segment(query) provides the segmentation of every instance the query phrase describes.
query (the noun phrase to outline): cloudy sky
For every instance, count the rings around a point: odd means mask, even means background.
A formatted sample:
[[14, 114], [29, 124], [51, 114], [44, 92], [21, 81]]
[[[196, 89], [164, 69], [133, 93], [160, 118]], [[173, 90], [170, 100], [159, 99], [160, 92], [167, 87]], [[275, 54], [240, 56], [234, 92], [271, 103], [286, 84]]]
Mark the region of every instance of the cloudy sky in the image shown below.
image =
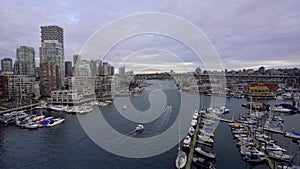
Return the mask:
[[[64, 28], [65, 37], [65, 60], [72, 60], [72, 55], [80, 53], [98, 31], [112, 22], [122, 17], [145, 12], [154, 12], [170, 14], [185, 19], [202, 31], [214, 47], [219, 55], [223, 68], [232, 69], [267, 67], [283, 68], [300, 67], [300, 0], [294, 0], [284, 1], [280, 0], [268, 1], [255, 0], [243, 1], [238, 0], [192, 1], [180, 1], [175, 4], [173, 0], [151, 1], [145, 0], [131, 1], [98, 1], [90, 4], [85, 1], [67, 0], [62, 1], [52, 0], [47, 1], [29, 0], [25, 1], [1, 0], [0, 5], [0, 59], [9, 56], [15, 58], [16, 48], [21, 45], [34, 47], [36, 51], [36, 60], [39, 60], [40, 32], [40, 26], [53, 25], [58, 25]], [[205, 67], [200, 58], [181, 42], [165, 36], [144, 34], [137, 36], [129, 37], [116, 45], [106, 54], [104, 59], [116, 66], [125, 65], [128, 69], [141, 70], [163, 70], [167, 71], [171, 69], [178, 71], [188, 68], [193, 69], [198, 66]], [[97, 56], [92, 56], [93, 59], [102, 59], [102, 53]], [[135, 29], [135, 25], [128, 24], [127, 28]], [[170, 30], [174, 30], [174, 26], [170, 26]], [[91, 59], [87, 55], [82, 58]], [[102, 43], [106, 41], [101, 39]], [[148, 23], [152, 23], [151, 19]]]

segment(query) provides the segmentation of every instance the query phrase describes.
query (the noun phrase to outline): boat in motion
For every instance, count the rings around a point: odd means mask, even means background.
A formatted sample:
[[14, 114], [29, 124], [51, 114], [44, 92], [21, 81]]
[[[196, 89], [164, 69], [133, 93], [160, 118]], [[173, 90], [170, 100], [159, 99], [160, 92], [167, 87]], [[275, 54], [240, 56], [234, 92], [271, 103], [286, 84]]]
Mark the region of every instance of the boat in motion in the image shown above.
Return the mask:
[[139, 133], [143, 131], [144, 131], [144, 126], [142, 124], [138, 124], [140, 125], [137, 125], [136, 130], [137, 133]]

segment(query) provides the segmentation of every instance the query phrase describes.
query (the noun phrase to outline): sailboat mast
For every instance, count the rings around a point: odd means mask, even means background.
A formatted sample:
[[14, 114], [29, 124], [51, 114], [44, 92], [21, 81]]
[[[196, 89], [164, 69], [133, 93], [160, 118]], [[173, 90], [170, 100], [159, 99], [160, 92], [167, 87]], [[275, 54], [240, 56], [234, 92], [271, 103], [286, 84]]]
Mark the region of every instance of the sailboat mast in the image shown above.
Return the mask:
[[178, 150], [180, 150], [180, 119], [179, 122], [179, 129], [178, 142], [178, 147], [179, 145]]

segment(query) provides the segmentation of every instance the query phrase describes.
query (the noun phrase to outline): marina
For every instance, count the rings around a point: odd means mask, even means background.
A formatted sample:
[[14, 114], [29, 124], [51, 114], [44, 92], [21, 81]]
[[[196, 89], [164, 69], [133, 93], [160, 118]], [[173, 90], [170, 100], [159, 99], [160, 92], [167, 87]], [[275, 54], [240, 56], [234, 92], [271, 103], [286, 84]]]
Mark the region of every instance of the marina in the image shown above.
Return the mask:
[[[21, 130], [17, 126], [1, 124], [0, 140], [1, 144], [0, 151], [2, 155], [0, 168], [34, 168], [38, 165], [50, 163], [48, 160], [50, 156], [52, 165], [60, 165], [63, 169], [75, 164], [80, 168], [98, 168], [99, 165], [103, 165], [107, 168], [153, 168], [153, 164], [159, 168], [176, 168], [174, 163], [178, 152], [178, 144], [171, 149], [157, 156], [140, 159], [133, 159], [123, 158], [107, 152], [94, 144], [84, 132], [79, 123], [76, 115], [61, 111], [50, 109], [41, 108], [31, 110], [36, 114], [42, 114], [48, 117], [62, 118], [66, 120], [61, 124], [53, 127], [35, 130]], [[231, 112], [217, 117], [206, 112], [209, 107], [212, 96], [202, 96], [203, 99], [200, 111], [191, 108], [189, 111], [198, 112], [198, 117], [195, 112], [190, 118], [189, 124], [194, 119], [198, 119], [193, 132], [188, 130], [186, 131], [180, 130], [183, 137], [189, 133], [194, 133], [190, 143], [189, 150], [187, 154], [187, 163], [184, 167], [194, 169], [201, 164], [207, 164], [205, 156], [201, 155], [213, 151], [217, 159], [214, 163], [215, 168], [250, 168], [261, 169], [268, 168], [273, 164], [275, 167], [274, 160], [265, 155], [266, 163], [253, 164], [241, 156], [238, 148], [236, 148], [236, 142], [232, 134], [231, 128], [228, 124], [235, 123], [235, 120], [249, 113], [249, 109], [240, 106], [248, 100], [233, 98], [227, 99], [226, 106]], [[174, 120], [176, 116], [176, 111], [179, 110], [178, 96], [182, 95], [189, 98], [196, 98], [198, 95], [182, 92], [178, 94], [177, 89], [172, 89], [174, 84], [170, 82], [157, 81], [153, 80], [153, 85], [148, 87], [142, 94], [136, 97], [132, 97], [132, 104], [142, 110], [147, 109], [148, 105], [142, 101], [148, 97], [147, 92], [156, 88], [164, 88], [168, 100], [168, 104], [172, 105], [173, 113], [161, 117], [162, 119], [152, 123], [143, 124], [144, 130], [137, 135], [133, 134], [132, 137], [150, 137], [164, 131]], [[267, 133], [278, 145], [287, 150], [289, 154], [295, 155], [292, 161], [294, 165], [298, 165], [299, 153], [299, 143], [285, 136], [291, 136], [292, 130], [299, 131], [298, 121], [300, 117], [299, 114], [276, 113], [272, 113], [285, 121], [279, 134], [271, 132]], [[118, 114], [113, 103], [104, 106], [96, 105], [101, 111], [105, 118], [110, 119], [111, 125], [123, 133], [130, 133], [139, 125], [130, 123]], [[213, 133], [209, 132], [209, 126], [213, 123], [212, 117], [219, 121], [217, 127]], [[205, 142], [199, 142], [199, 138], [204, 139], [209, 139], [205, 135], [213, 136], [213, 143]], [[120, 109], [127, 112], [129, 109], [128, 104], [122, 103]], [[30, 163], [23, 157], [28, 156], [30, 161], [35, 160], [35, 163]], [[274, 100], [268, 103], [272, 105], [278, 104], [278, 101]], [[121, 140], [115, 144], [122, 144], [127, 140]], [[288, 165], [283, 161], [285, 163], [276, 163], [276, 165]], [[114, 163], [117, 159], [122, 166]], [[240, 129], [234, 133], [244, 133]], [[200, 131], [206, 134], [199, 137]], [[16, 160], [21, 161], [18, 163], [11, 163]], [[127, 105], [127, 109], [123, 109], [123, 105]], [[19, 147], [22, 147], [22, 153], [20, 153]], [[67, 154], [77, 154], [71, 157]], [[253, 143], [258, 144], [258, 139]], [[289, 135], [282, 131], [288, 131]], [[260, 147], [258, 151], [264, 151]], [[82, 115], [89, 116], [89, 113]], [[252, 121], [247, 121], [247, 123], [252, 123]], [[24, 145], [24, 141], [29, 143]], [[214, 111], [209, 108], [208, 111]]]

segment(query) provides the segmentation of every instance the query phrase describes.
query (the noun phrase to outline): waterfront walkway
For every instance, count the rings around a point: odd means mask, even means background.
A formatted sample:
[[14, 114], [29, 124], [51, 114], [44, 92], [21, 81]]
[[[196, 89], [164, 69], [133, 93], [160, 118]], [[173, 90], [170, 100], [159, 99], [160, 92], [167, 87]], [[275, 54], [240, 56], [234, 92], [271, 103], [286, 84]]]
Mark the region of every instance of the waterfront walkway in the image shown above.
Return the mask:
[[201, 119], [201, 114], [199, 114], [200, 110], [198, 113], [199, 115], [196, 127], [195, 132], [193, 136], [192, 141], [190, 146], [190, 150], [188, 155], [187, 164], [186, 163], [185, 169], [191, 169], [192, 161], [194, 153], [195, 147], [197, 140], [197, 138], [199, 130]]
[[26, 109], [29, 109], [34, 107], [38, 105], [40, 103], [34, 103], [36, 104], [32, 104], [19, 107], [14, 108], [1, 111], [0, 110], [0, 115], [6, 113], [8, 113], [14, 111], [18, 111]]

